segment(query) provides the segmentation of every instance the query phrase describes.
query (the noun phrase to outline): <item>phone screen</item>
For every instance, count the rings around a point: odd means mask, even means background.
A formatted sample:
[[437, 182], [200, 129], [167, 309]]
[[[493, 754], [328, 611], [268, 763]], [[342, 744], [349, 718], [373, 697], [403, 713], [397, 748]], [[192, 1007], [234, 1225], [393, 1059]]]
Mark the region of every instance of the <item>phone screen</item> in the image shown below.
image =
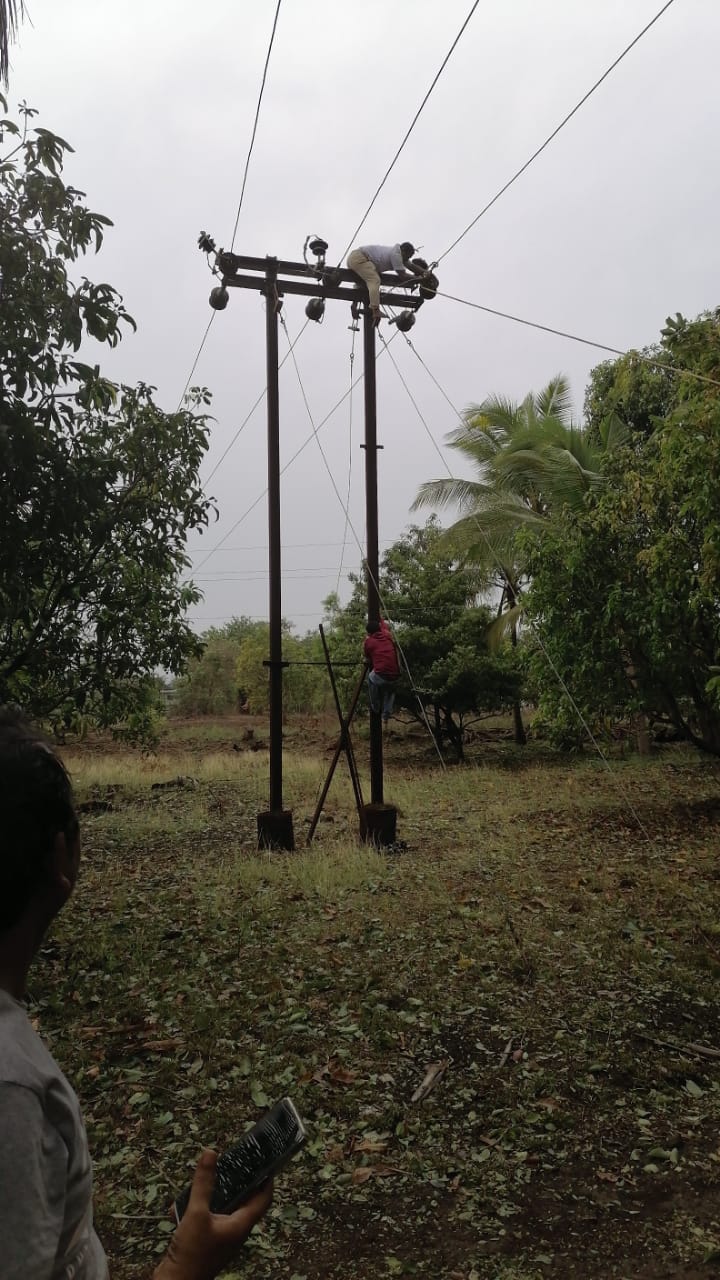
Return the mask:
[[[270, 1109], [265, 1116], [232, 1147], [222, 1154], [218, 1161], [215, 1185], [210, 1204], [212, 1213], [229, 1213], [276, 1172], [299, 1150], [306, 1138], [306, 1130], [298, 1113], [289, 1098], [284, 1098]], [[190, 1191], [188, 1187], [175, 1202], [175, 1212], [178, 1223], [187, 1207]]]

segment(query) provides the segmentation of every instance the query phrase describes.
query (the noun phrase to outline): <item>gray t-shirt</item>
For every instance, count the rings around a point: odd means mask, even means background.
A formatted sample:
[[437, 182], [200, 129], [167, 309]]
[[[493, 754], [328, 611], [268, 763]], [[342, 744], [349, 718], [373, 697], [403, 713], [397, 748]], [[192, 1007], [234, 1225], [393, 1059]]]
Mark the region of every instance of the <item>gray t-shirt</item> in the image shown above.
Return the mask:
[[402, 273], [407, 270], [402, 255], [400, 244], [390, 246], [382, 245], [370, 245], [360, 246], [360, 251], [370, 259], [380, 273], [394, 271]]
[[0, 989], [0, 1270], [3, 1280], [109, 1280], [104, 1251], [92, 1226], [92, 1169], [85, 1129], [76, 1095], [30, 1023], [24, 1007]]

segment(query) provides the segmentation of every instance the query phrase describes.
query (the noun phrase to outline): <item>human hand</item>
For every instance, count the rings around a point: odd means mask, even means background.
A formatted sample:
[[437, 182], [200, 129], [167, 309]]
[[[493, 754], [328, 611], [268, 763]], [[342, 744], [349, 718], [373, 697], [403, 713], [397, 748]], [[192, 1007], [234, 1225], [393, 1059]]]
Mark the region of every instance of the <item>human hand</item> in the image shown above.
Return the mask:
[[246, 1202], [232, 1214], [212, 1214], [209, 1207], [215, 1181], [217, 1154], [206, 1149], [200, 1156], [193, 1180], [188, 1206], [171, 1240], [167, 1253], [154, 1272], [153, 1280], [212, 1280], [226, 1266], [249, 1235], [254, 1226], [268, 1209], [272, 1199], [272, 1181], [268, 1182]]

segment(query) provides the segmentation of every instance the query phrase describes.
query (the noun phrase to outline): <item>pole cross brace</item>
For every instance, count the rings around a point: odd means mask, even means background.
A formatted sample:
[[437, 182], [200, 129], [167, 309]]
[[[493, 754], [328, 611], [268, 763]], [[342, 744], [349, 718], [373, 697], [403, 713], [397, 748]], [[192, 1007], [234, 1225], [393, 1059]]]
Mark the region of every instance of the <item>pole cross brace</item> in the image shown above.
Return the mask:
[[[340, 269], [333, 275], [343, 283], [337, 284], [317, 279], [317, 275], [306, 264], [268, 258], [256, 258], [240, 255], [223, 253], [218, 255], [217, 263], [222, 273], [222, 282], [225, 287], [251, 288], [266, 294], [268, 263], [281, 276], [300, 277], [289, 279], [277, 279], [273, 281], [279, 295], [296, 294], [307, 297], [319, 297], [353, 302], [366, 293], [366, 285], [350, 270]], [[423, 303], [423, 298], [406, 292], [402, 281], [392, 273], [381, 275], [380, 304], [407, 310], [417, 310]], [[259, 274], [240, 274], [241, 271]], [[392, 292], [401, 288], [404, 292]]]

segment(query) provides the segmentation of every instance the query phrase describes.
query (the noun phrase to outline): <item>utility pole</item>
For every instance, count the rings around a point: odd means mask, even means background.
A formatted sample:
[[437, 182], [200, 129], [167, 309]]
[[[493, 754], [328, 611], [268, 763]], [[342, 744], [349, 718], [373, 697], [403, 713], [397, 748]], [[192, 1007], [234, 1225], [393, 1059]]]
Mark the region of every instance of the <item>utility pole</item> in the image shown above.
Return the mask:
[[292, 812], [283, 808], [282, 748], [283, 732], [283, 669], [287, 664], [282, 661], [282, 587], [281, 564], [280, 477], [278, 346], [278, 317], [281, 304], [277, 288], [277, 261], [269, 256], [266, 261], [265, 284], [266, 318], [267, 413], [269, 566], [269, 659], [265, 664], [269, 669], [269, 709], [270, 731], [269, 754], [269, 810], [258, 814], [257, 821], [259, 847], [294, 849]]
[[[377, 465], [377, 423], [375, 364], [375, 325], [362, 282], [349, 270], [325, 267], [323, 242], [317, 266], [267, 257], [262, 259], [220, 251], [215, 259], [223, 281], [211, 294], [211, 305], [222, 310], [228, 303], [228, 288], [254, 289], [266, 295], [268, 438], [268, 514], [269, 518], [270, 638], [268, 666], [270, 681], [270, 787], [269, 810], [257, 815], [259, 846], [293, 850], [294, 842], [291, 811], [283, 809], [282, 766], [282, 675], [284, 666], [282, 650], [278, 353], [278, 316], [285, 293], [323, 300], [313, 305], [320, 311], [311, 318], [320, 319], [327, 298], [356, 304], [363, 297], [364, 353], [366, 510], [367, 544], [366, 548], [368, 619], [380, 617]], [[397, 810], [384, 804], [382, 724], [380, 715], [370, 712], [370, 751], [371, 803], [366, 806], [360, 834], [370, 842], [387, 846], [395, 841]], [[391, 292], [400, 285], [394, 276], [382, 278], [381, 304], [411, 312], [422, 306], [423, 297]]]
[[[368, 620], [379, 620], [381, 611], [379, 584], [379, 539], [377, 461], [377, 450], [382, 447], [377, 444], [377, 404], [376, 381], [375, 324], [370, 307], [365, 305], [363, 316], [365, 437], [366, 515], [366, 534], [367, 606]], [[369, 710], [370, 739], [371, 803], [365, 807], [365, 824], [368, 841], [382, 845], [394, 844], [396, 836], [397, 809], [384, 803], [383, 737], [381, 713]]]

